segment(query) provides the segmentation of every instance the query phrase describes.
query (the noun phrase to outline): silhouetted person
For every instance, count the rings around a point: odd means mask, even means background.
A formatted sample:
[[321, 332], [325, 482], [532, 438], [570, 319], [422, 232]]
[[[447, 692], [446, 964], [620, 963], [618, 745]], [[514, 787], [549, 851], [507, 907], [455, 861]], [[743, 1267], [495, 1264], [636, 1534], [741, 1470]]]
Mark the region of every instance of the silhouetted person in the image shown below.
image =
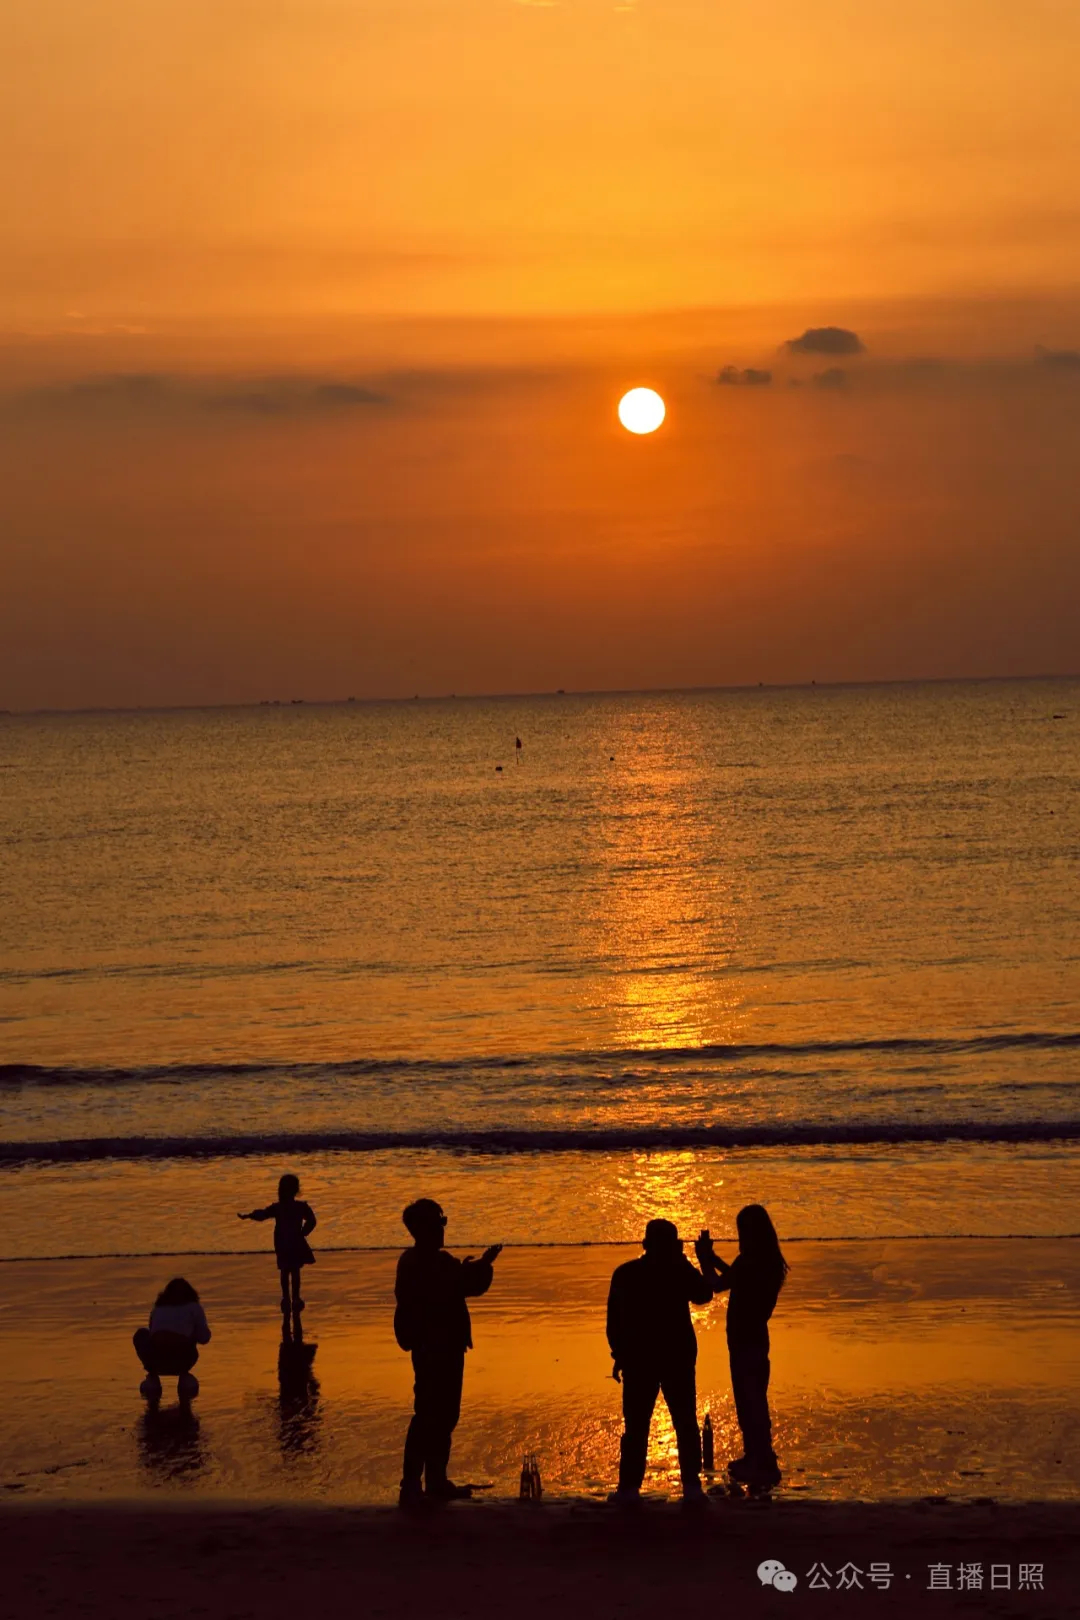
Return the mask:
[[637, 1503], [646, 1468], [650, 1423], [658, 1394], [662, 1392], [676, 1433], [684, 1499], [695, 1502], [704, 1500], [700, 1476], [701, 1458], [696, 1396], [696, 1337], [690, 1314], [689, 1304], [707, 1304], [713, 1296], [713, 1284], [684, 1256], [676, 1228], [669, 1220], [653, 1219], [645, 1228], [643, 1257], [620, 1265], [612, 1276], [607, 1309], [607, 1335], [614, 1361], [613, 1377], [622, 1382], [624, 1420], [618, 1489], [611, 1499], [619, 1504]]
[[452, 1257], [443, 1247], [447, 1217], [433, 1199], [419, 1199], [404, 1209], [403, 1221], [415, 1244], [401, 1254], [396, 1275], [394, 1333], [400, 1348], [411, 1352], [415, 1378], [414, 1414], [406, 1436], [400, 1498], [402, 1507], [420, 1506], [426, 1498], [443, 1501], [470, 1494], [469, 1486], [456, 1486], [447, 1474], [453, 1432], [460, 1414], [465, 1352], [472, 1347], [471, 1324], [466, 1298], [485, 1294], [493, 1281], [493, 1262], [501, 1251], [500, 1244], [488, 1248], [480, 1259]]
[[150, 1315], [148, 1328], [139, 1328], [133, 1336], [133, 1345], [147, 1375], [140, 1385], [140, 1393], [152, 1404], [156, 1404], [162, 1396], [161, 1376], [178, 1376], [178, 1398], [185, 1403], [198, 1395], [199, 1382], [191, 1371], [198, 1359], [198, 1346], [210, 1342], [211, 1332], [196, 1290], [183, 1278], [174, 1278], [160, 1291]]
[[743, 1438], [744, 1455], [729, 1464], [728, 1473], [738, 1483], [765, 1488], [779, 1484], [781, 1475], [773, 1448], [768, 1397], [770, 1374], [770, 1345], [768, 1325], [788, 1271], [772, 1221], [763, 1205], [746, 1205], [736, 1217], [740, 1253], [730, 1266], [713, 1253], [709, 1231], [703, 1231], [696, 1246], [704, 1270], [716, 1292], [730, 1290], [727, 1314], [727, 1340], [736, 1413]]
[[239, 1214], [237, 1218], [260, 1221], [275, 1220], [274, 1240], [275, 1254], [281, 1279], [282, 1295], [281, 1309], [284, 1315], [296, 1315], [304, 1309], [305, 1302], [300, 1295], [300, 1271], [303, 1266], [313, 1264], [316, 1259], [306, 1239], [316, 1226], [316, 1217], [309, 1204], [299, 1199], [300, 1183], [294, 1174], [284, 1174], [279, 1181], [277, 1202], [265, 1208]]

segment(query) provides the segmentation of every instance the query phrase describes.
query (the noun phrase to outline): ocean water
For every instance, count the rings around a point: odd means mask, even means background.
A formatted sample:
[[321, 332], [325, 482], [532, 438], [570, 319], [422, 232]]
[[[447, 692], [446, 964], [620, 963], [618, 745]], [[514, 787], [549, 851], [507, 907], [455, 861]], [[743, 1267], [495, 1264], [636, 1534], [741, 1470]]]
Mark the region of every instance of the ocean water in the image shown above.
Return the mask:
[[725, 1231], [741, 1201], [765, 1197], [785, 1237], [1074, 1232], [1080, 1224], [1080, 682], [1032, 681], [338, 705], [0, 718], [0, 1249], [7, 1256], [237, 1249], [260, 1238], [234, 1221], [286, 1166], [300, 1169], [327, 1247], [396, 1243], [402, 1202], [423, 1190], [443, 1199], [462, 1238], [563, 1243], [630, 1239], [651, 1212]]

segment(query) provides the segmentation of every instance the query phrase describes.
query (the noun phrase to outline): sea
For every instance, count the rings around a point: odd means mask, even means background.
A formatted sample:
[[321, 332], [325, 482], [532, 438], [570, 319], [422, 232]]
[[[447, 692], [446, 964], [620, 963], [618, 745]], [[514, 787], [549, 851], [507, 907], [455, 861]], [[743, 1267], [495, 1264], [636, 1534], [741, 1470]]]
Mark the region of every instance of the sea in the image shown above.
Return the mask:
[[0, 1258], [222, 1252], [265, 1246], [265, 1235], [235, 1214], [272, 1199], [277, 1176], [295, 1169], [319, 1218], [317, 1248], [349, 1250], [399, 1245], [403, 1204], [422, 1194], [444, 1203], [452, 1245], [633, 1242], [654, 1214], [729, 1244], [740, 1205], [766, 1202], [784, 1240], [981, 1236], [1056, 1237], [1080, 1231], [1080, 681], [1050, 679], [314, 704], [0, 716]]

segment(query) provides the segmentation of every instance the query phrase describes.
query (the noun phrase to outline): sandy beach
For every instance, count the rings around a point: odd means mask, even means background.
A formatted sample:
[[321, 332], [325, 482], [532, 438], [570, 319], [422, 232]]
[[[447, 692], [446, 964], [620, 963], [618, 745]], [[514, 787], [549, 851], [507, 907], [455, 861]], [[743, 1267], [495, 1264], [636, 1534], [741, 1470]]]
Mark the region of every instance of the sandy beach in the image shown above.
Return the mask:
[[[387, 1505], [396, 1500], [403, 1435], [411, 1404], [411, 1367], [392, 1339], [393, 1250], [323, 1255], [306, 1279], [305, 1335], [318, 1349], [299, 1379], [281, 1359], [276, 1277], [270, 1256], [186, 1256], [6, 1263], [0, 1269], [7, 1400], [0, 1421], [1, 1483], [11, 1498], [77, 1500], [139, 1497]], [[811, 1243], [791, 1245], [792, 1272], [774, 1323], [772, 1403], [786, 1499], [901, 1501], [923, 1499], [1080, 1502], [1080, 1374], [1075, 1353], [1080, 1315], [1080, 1240]], [[499, 1259], [493, 1290], [476, 1304], [462, 1418], [455, 1437], [453, 1471], [458, 1479], [486, 1484], [495, 1499], [516, 1496], [522, 1452], [537, 1451], [548, 1497], [601, 1500], [613, 1486], [622, 1418], [604, 1333], [604, 1306], [611, 1269], [634, 1250], [614, 1246], [580, 1249], [510, 1248]], [[166, 1277], [184, 1273], [200, 1289], [214, 1333], [198, 1364], [203, 1391], [188, 1418], [170, 1390], [156, 1415], [144, 1407], [130, 1338]], [[723, 1305], [697, 1311], [699, 1411], [712, 1413], [718, 1470], [739, 1451], [726, 1357]], [[662, 1406], [655, 1421], [647, 1493], [657, 1500], [678, 1492], [674, 1437]]]
[[[770, 1509], [725, 1502], [700, 1521], [674, 1507], [652, 1506], [628, 1517], [583, 1504], [460, 1504], [418, 1524], [390, 1509], [114, 1506], [23, 1506], [0, 1509], [0, 1530], [5, 1546], [5, 1612], [46, 1620], [76, 1612], [91, 1619], [147, 1611], [163, 1617], [201, 1615], [216, 1620], [250, 1620], [267, 1614], [354, 1613], [375, 1616], [517, 1616], [646, 1620], [671, 1609], [737, 1614], [747, 1620], [811, 1607], [825, 1614], [981, 1614], [1063, 1620], [1080, 1613], [1080, 1516], [1076, 1507], [795, 1504], [778, 1500]], [[798, 1579], [793, 1593], [762, 1586], [755, 1571], [766, 1558], [782, 1562]], [[958, 1590], [959, 1567], [981, 1565], [982, 1587]]]
[[[270, 1613], [545, 1617], [636, 1620], [671, 1606], [765, 1617], [810, 1602], [822, 1613], [973, 1613], [1061, 1620], [1080, 1613], [1080, 1395], [1074, 1346], [1080, 1313], [1080, 1241], [794, 1244], [792, 1278], [774, 1329], [774, 1410], [786, 1484], [768, 1500], [713, 1495], [702, 1515], [687, 1515], [678, 1501], [673, 1438], [665, 1411], [658, 1412], [642, 1509], [628, 1514], [607, 1507], [621, 1424], [601, 1327], [606, 1279], [625, 1249], [511, 1249], [500, 1258], [495, 1288], [474, 1306], [475, 1339], [454, 1455], [455, 1476], [490, 1487], [472, 1500], [414, 1519], [394, 1506], [411, 1373], [389, 1330], [394, 1252], [322, 1255], [307, 1281], [311, 1374], [295, 1380], [280, 1361], [273, 1275], [265, 1258], [246, 1255], [7, 1263], [1, 1268], [6, 1369], [0, 1533], [5, 1549], [5, 1612], [45, 1620], [75, 1612], [92, 1620], [135, 1612], [241, 1620]], [[215, 1333], [199, 1364], [203, 1392], [187, 1417], [168, 1393], [157, 1415], [141, 1403], [127, 1331], [162, 1278], [181, 1270], [199, 1282]], [[722, 1313], [698, 1312], [700, 1406], [713, 1412], [719, 1465], [735, 1441], [724, 1357]], [[547, 1490], [539, 1505], [514, 1501], [523, 1449], [538, 1450]], [[755, 1571], [771, 1558], [797, 1578], [793, 1593], [762, 1586]]]

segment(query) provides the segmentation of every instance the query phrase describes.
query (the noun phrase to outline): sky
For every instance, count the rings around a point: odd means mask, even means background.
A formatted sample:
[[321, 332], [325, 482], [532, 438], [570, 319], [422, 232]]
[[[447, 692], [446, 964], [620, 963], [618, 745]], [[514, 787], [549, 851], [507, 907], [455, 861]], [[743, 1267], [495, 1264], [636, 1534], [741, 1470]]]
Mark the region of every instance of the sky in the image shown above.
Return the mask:
[[[476, 692], [1023, 674], [1080, 670], [1080, 186], [1080, 113], [1074, 80], [1080, 13], [1070, 0], [903, 0], [625, 0], [99, 0], [9, 0], [0, 23], [0, 706], [14, 709]], [[646, 382], [669, 402], [661, 432], [635, 441], [616, 425], [619, 394]]]

